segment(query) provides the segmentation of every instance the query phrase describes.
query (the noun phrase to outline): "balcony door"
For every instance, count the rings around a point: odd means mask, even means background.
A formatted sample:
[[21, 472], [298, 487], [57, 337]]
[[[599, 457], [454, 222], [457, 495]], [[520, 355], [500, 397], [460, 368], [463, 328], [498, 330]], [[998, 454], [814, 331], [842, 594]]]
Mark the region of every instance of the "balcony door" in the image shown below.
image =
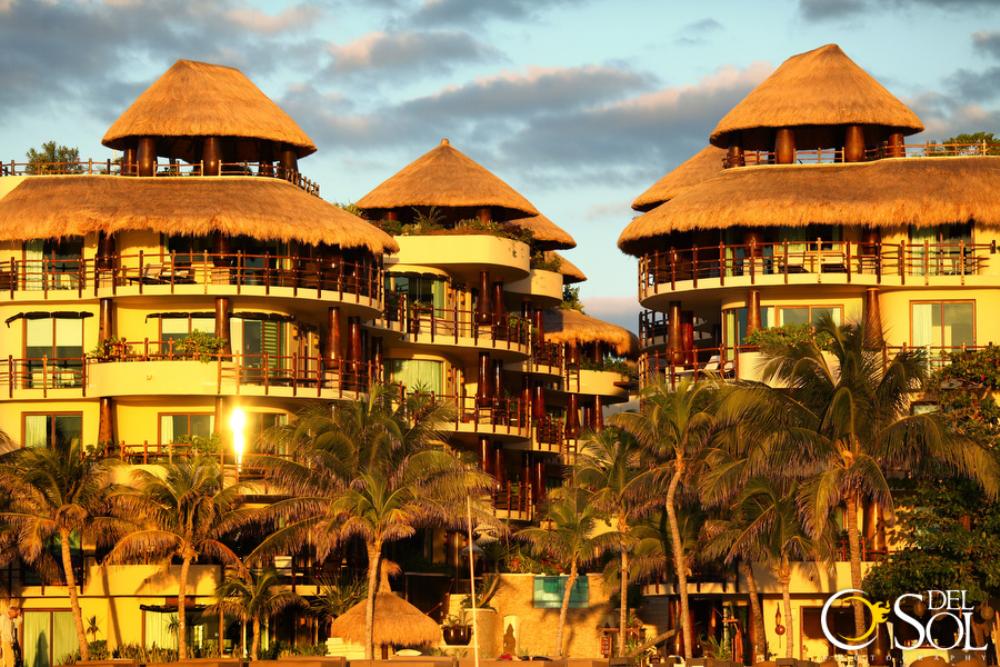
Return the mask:
[[286, 323], [277, 321], [257, 320], [242, 320], [242, 338], [243, 366], [247, 369], [253, 369], [247, 378], [252, 381], [254, 377], [263, 377], [265, 366], [269, 377], [273, 379], [281, 374], [281, 370], [287, 367], [287, 346]]
[[911, 303], [911, 340], [913, 346], [925, 348], [930, 358], [939, 357], [946, 353], [960, 350], [964, 346], [975, 346], [975, 301], [924, 301]]
[[27, 360], [27, 388], [41, 388], [46, 381], [50, 388], [63, 387], [77, 387], [81, 385], [84, 350], [83, 343], [83, 320], [45, 317], [37, 319], [24, 319], [24, 355]]

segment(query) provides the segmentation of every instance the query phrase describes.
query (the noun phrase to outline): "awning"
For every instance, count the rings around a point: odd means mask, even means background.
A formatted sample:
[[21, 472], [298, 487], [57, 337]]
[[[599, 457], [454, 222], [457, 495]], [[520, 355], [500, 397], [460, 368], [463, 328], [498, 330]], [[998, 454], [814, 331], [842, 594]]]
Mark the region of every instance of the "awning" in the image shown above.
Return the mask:
[[95, 316], [90, 312], [82, 311], [78, 312], [74, 311], [31, 311], [27, 312], [22, 312], [7, 318], [5, 322], [8, 328], [13, 321], [20, 319], [32, 320], [53, 318], [51, 319], [85, 319]]

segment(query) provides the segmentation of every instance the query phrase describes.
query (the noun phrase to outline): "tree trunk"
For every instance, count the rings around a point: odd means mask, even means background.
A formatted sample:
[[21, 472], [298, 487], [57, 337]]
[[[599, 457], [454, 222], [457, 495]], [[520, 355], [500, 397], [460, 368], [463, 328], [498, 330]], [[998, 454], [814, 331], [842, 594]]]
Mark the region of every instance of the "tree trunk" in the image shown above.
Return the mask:
[[626, 656], [626, 645], [628, 612], [627, 595], [629, 576], [628, 572], [629, 562], [629, 555], [626, 547], [621, 550], [620, 597], [620, 613], [619, 620], [620, 628], [618, 654], [619, 658]]
[[70, 531], [60, 528], [59, 531], [61, 547], [62, 565], [76, 631], [81, 659], [83, 661], [89, 660], [89, 646], [84, 627], [82, 613], [79, 602], [75, 576], [72, 565], [70, 542]]
[[783, 612], [785, 617], [785, 629], [786, 645], [785, 658], [793, 658], [793, 642], [794, 636], [791, 607], [790, 588], [790, 566], [786, 559], [784, 559], [780, 567], [779, 578], [782, 595]]
[[185, 554], [182, 559], [178, 584], [178, 656], [179, 660], [187, 660], [187, 646], [186, 631], [187, 627], [186, 616], [186, 592], [187, 582], [191, 561], [191, 556]]
[[578, 570], [576, 557], [571, 562], [570, 574], [567, 580], [562, 602], [559, 619], [556, 638], [556, 656], [560, 658], [563, 656], [563, 634], [569, 607], [572, 589], [578, 577]]
[[381, 553], [381, 540], [376, 540], [368, 546], [368, 584], [366, 614], [366, 642], [365, 651], [367, 660], [375, 659], [374, 650], [374, 619], [376, 595], [379, 584], [379, 569]]
[[259, 651], [261, 636], [261, 623], [259, 617], [254, 617], [252, 624], [252, 637], [250, 658], [254, 661], [258, 660]]
[[[846, 528], [848, 536], [851, 580], [852, 588], [860, 590], [862, 586], [862, 577], [861, 564], [862, 560], [860, 535], [857, 524], [858, 512], [858, 498], [852, 491], [846, 498]], [[867, 628], [864, 616], [864, 608], [861, 602], [854, 600], [853, 605], [855, 630], [856, 636], [860, 636], [866, 632]], [[867, 649], [863, 649], [857, 652], [858, 667], [867, 667], [868, 663], [867, 656]]]
[[753, 570], [752, 564], [741, 560], [739, 565], [747, 584], [750, 607], [754, 628], [752, 640], [754, 655], [753, 663], [758, 663], [766, 660], [766, 650], [764, 626], [764, 620], [757, 586]]
[[684, 472], [684, 461], [678, 461], [675, 465], [675, 469], [668, 488], [666, 503], [666, 508], [670, 530], [681, 610], [681, 621], [684, 655], [687, 660], [693, 657], [693, 629], [691, 625], [687, 585], [686, 561], [675, 506], [675, 498], [677, 489]]

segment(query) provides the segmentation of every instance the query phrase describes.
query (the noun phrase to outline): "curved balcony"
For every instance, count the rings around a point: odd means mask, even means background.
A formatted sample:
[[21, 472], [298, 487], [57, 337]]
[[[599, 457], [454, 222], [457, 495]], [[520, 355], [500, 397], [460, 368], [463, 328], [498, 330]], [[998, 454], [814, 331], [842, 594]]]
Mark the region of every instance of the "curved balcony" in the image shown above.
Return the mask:
[[410, 307], [406, 325], [406, 338], [410, 343], [444, 346], [460, 349], [465, 348], [487, 349], [507, 357], [523, 357], [530, 354], [531, 322], [517, 315], [509, 314], [498, 322], [491, 315], [487, 323], [478, 323], [478, 315], [475, 311], [452, 308], [438, 308], [414, 305]]
[[509, 364], [505, 367], [508, 371], [553, 377], [565, 377], [567, 372], [565, 361], [564, 347], [561, 343], [545, 342], [540, 343], [533, 338], [530, 358], [522, 361]]
[[[885, 143], [864, 149], [861, 161], [870, 161], [889, 158], [931, 158], [990, 156], [1000, 155], [1000, 144], [982, 141], [974, 143], [957, 143], [943, 144], [932, 142], [921, 144], [893, 144]], [[730, 168], [779, 164], [776, 151], [750, 150], [726, 154], [722, 159], [722, 168]], [[845, 147], [835, 147], [820, 149], [796, 149], [791, 164], [824, 164], [845, 162]]]
[[[504, 439], [527, 439], [530, 435], [530, 420], [519, 399], [506, 397], [481, 398], [467, 395], [438, 395], [431, 393], [431, 398], [450, 407], [453, 413], [452, 421], [442, 425], [441, 430], [450, 430], [457, 434], [464, 434], [478, 436], [494, 436]], [[400, 384], [401, 397], [407, 389]]]
[[530, 521], [534, 518], [535, 506], [535, 501], [530, 483], [524, 480], [506, 480], [498, 483], [493, 496], [494, 511], [496, 518], [519, 521]]
[[[245, 162], [219, 163], [216, 173], [209, 173], [205, 168], [203, 162], [191, 163], [168, 162], [154, 165], [151, 177], [168, 177], [237, 176], [272, 178], [288, 181], [311, 195], [319, 196], [319, 185], [304, 176], [296, 170], [285, 169], [280, 163], [274, 163], [266, 162]], [[0, 177], [15, 176], [56, 175], [116, 176], [135, 177], [139, 176], [139, 163], [128, 164], [108, 158], [104, 160], [84, 160], [40, 163], [36, 162], [17, 162], [13, 160], [0, 164]]]
[[394, 236], [400, 248], [399, 252], [388, 258], [386, 263], [433, 267], [441, 269], [473, 284], [481, 271], [489, 271], [494, 280], [510, 281], [525, 278], [530, 273], [530, 250], [528, 245], [520, 241], [488, 234], [449, 234]]
[[559, 455], [564, 464], [569, 465], [575, 460], [578, 446], [578, 435], [573, 435], [569, 432], [563, 419], [557, 416], [546, 414], [543, 419], [533, 419], [533, 436], [531, 446], [532, 451], [548, 452]]
[[367, 311], [381, 311], [383, 291], [382, 270], [376, 262], [346, 261], [338, 257], [316, 258], [294, 255], [283, 255], [236, 253], [140, 253], [126, 254], [94, 259], [65, 259], [49, 258], [0, 262], [0, 290], [7, 292], [11, 300], [65, 299], [77, 300], [86, 296], [100, 297], [150, 295], [242, 295], [310, 299], [356, 306]]
[[1000, 285], [1000, 275], [989, 266], [989, 259], [998, 252], [996, 242], [911, 243], [906, 241], [895, 244], [848, 241], [815, 240], [740, 244], [723, 244], [656, 251], [639, 258], [639, 297], [645, 306], [654, 307], [658, 297], [696, 290], [718, 290], [732, 287], [828, 284], [870, 286], [942, 285]]
[[503, 286], [506, 292], [530, 297], [534, 302], [543, 307], [553, 307], [561, 303], [563, 295], [563, 277], [561, 273], [539, 269], [531, 269], [528, 277], [507, 283]]

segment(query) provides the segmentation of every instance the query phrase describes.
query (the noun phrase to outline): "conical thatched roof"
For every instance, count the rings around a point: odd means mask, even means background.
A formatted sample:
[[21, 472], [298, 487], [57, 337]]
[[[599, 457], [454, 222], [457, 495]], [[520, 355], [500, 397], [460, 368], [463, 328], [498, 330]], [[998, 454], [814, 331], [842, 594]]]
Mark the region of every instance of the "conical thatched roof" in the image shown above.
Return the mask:
[[634, 356], [638, 349], [638, 341], [635, 335], [623, 328], [587, 315], [575, 309], [558, 308], [544, 311], [543, 321], [546, 340], [561, 343], [575, 343], [580, 344], [600, 342], [613, 346], [617, 354], [624, 356]]
[[559, 271], [563, 276], [563, 280], [564, 284], [569, 284], [583, 282], [588, 279], [581, 269], [571, 262], [563, 255], [559, 253], [551, 252], [560, 262]]
[[[410, 646], [438, 644], [442, 638], [441, 630], [435, 621], [405, 600], [391, 592], [382, 591], [376, 594], [374, 622], [374, 642], [376, 646]], [[340, 637], [349, 642], [363, 645], [367, 643], [366, 629], [366, 601], [362, 601], [334, 620], [331, 627], [331, 634], [336, 637]]]
[[904, 104], [854, 62], [835, 44], [829, 44], [814, 50], [792, 56], [723, 117], [710, 136], [711, 143], [720, 147], [728, 147], [730, 133], [759, 128], [773, 128], [803, 126], [833, 126], [849, 124], [875, 125], [893, 129], [908, 135], [924, 130], [921, 120]]
[[712, 145], [708, 145], [661, 178], [635, 199], [632, 203], [632, 209], [639, 211], [647, 211], [721, 172], [726, 151]]
[[269, 140], [295, 146], [299, 157], [315, 152], [316, 148], [312, 141], [287, 113], [270, 99], [239, 70], [224, 66], [186, 60], [179, 60], [137, 98], [133, 104], [111, 125], [101, 142], [106, 146], [120, 150], [125, 148], [129, 138], [146, 136], [163, 137], [190, 137], [211, 136]]
[[148, 178], [74, 175], [63, 176], [27, 177], [0, 201], [0, 240], [18, 240], [136, 229], [150, 229], [164, 233], [202, 235], [218, 230], [232, 235], [244, 234], [259, 239], [296, 240], [310, 244], [325, 243], [346, 248], [366, 247], [374, 253], [395, 252], [399, 248], [392, 237], [360, 218], [280, 179], [232, 177]]
[[864, 163], [837, 163], [814, 165], [773, 165], [729, 169], [633, 220], [620, 235], [617, 245], [626, 252], [641, 255], [647, 239], [673, 232], [747, 226], [802, 226], [810, 224], [865, 225], [879, 227], [930, 226], [974, 221], [987, 227], [1000, 225], [1000, 157], [943, 157], [937, 158], [886, 159]]
[[367, 210], [418, 207], [476, 208], [493, 207], [495, 220], [505, 220], [540, 215], [533, 205], [510, 186], [485, 168], [450, 145], [446, 138], [440, 144], [408, 165], [356, 202], [357, 207]]
[[546, 250], [569, 249], [576, 247], [576, 242], [568, 233], [545, 216], [541, 214], [536, 216], [516, 219], [507, 223], [529, 232], [534, 240], [537, 247]]

